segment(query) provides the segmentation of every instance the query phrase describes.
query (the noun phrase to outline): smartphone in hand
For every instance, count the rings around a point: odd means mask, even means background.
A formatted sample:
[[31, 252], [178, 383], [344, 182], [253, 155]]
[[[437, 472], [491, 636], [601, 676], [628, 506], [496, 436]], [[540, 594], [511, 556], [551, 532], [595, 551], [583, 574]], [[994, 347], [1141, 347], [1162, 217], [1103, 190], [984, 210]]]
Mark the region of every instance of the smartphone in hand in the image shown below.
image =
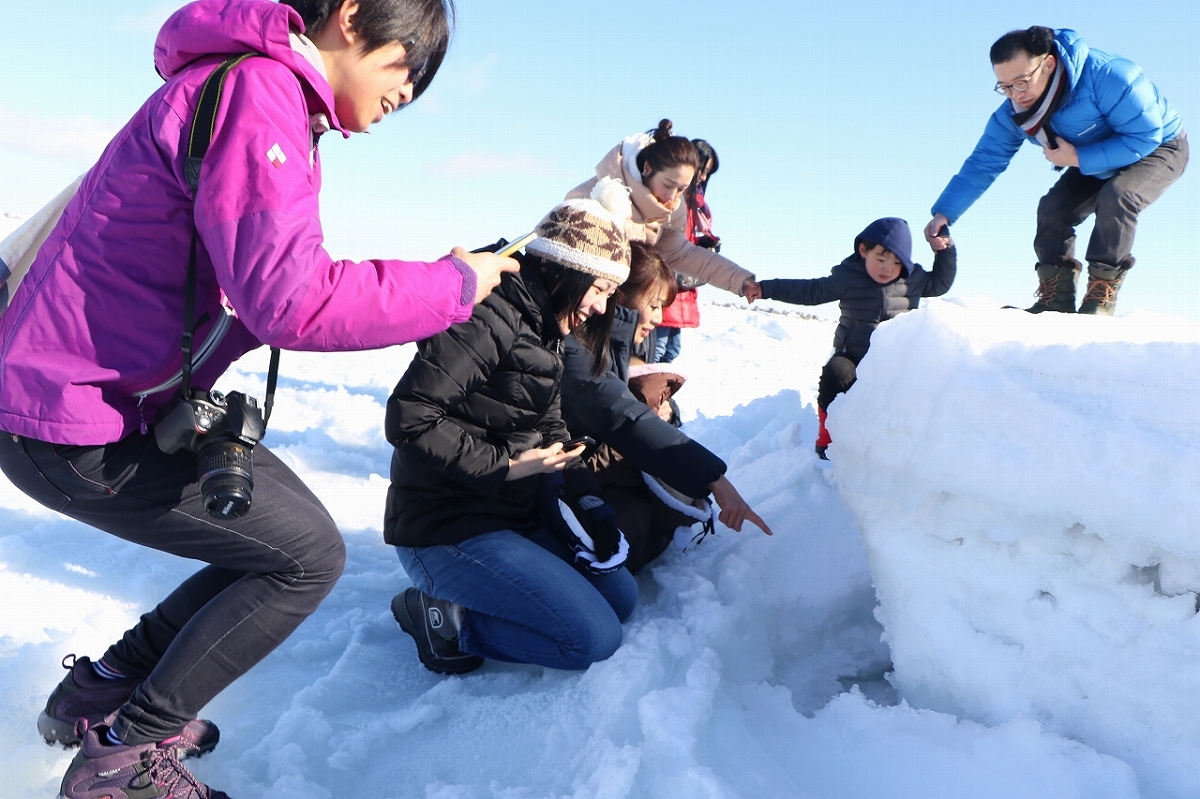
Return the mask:
[[566, 452], [572, 451], [582, 446], [587, 450], [595, 449], [597, 442], [592, 437], [586, 436], [581, 436], [569, 440], [563, 444], [563, 451]]

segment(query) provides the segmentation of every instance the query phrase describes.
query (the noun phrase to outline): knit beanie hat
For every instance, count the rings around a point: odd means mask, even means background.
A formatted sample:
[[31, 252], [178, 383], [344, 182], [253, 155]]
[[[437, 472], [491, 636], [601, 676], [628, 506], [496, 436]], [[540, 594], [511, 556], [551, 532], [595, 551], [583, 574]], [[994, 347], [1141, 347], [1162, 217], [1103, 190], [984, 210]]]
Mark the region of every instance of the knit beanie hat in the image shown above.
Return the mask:
[[627, 188], [619, 181], [606, 177], [597, 182], [590, 199], [578, 199], [565, 201], [551, 210], [536, 228], [537, 238], [525, 246], [526, 251], [564, 266], [621, 284], [629, 277], [631, 255], [626, 230], [626, 220], [633, 216]]

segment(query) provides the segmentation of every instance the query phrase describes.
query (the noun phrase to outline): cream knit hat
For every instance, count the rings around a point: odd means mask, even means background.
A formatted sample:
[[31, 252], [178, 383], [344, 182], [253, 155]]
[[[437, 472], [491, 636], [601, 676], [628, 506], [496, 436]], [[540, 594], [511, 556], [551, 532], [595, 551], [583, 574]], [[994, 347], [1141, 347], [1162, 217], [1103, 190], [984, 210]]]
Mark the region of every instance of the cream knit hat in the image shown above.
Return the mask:
[[568, 200], [552, 209], [536, 228], [537, 238], [526, 246], [526, 251], [559, 264], [621, 284], [628, 278], [630, 271], [630, 247], [625, 231], [626, 221], [633, 214], [627, 188], [619, 181], [606, 177], [597, 182], [590, 199]]

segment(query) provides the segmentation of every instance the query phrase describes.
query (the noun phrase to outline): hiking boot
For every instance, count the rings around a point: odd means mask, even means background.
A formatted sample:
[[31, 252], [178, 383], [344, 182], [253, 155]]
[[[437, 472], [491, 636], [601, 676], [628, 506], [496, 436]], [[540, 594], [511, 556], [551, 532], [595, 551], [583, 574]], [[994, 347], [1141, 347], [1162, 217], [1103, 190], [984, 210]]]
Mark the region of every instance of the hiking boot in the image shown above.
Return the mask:
[[827, 455], [827, 447], [818, 445], [815, 447], [815, 451], [819, 459], [822, 460], [828, 461], [829, 459]]
[[452, 603], [434, 598], [414, 587], [410, 587], [394, 597], [391, 603], [391, 610], [401, 629], [412, 637], [416, 643], [419, 659], [426, 668], [439, 674], [463, 674], [483, 666], [484, 658], [463, 653], [457, 646], [458, 631], [454, 623], [454, 611]]
[[1089, 266], [1087, 288], [1078, 310], [1081, 314], [1113, 316], [1118, 293], [1128, 269]]
[[87, 657], [76, 658], [73, 653], [63, 657], [62, 666], [69, 671], [51, 694], [37, 721], [38, 729], [48, 744], [60, 743], [66, 747], [79, 746], [80, 739], [75, 733], [76, 722], [85, 718], [90, 725], [97, 725], [123, 705], [142, 681], [141, 677], [127, 677], [113, 680], [102, 678], [95, 673], [91, 660]]
[[[39, 716], [36, 726], [49, 746], [58, 743], [68, 748], [80, 745], [80, 738], [76, 731], [76, 724], [82, 719], [90, 726], [101, 724], [117, 712], [143, 680], [139, 677], [128, 677], [109, 680], [96, 675], [89, 658], [68, 654], [61, 663], [68, 673], [50, 695], [45, 709]], [[191, 721], [176, 740], [181, 757], [197, 757], [213, 750], [219, 741], [219, 729], [210, 722], [198, 719]]]
[[1064, 259], [1060, 264], [1037, 264], [1036, 269], [1039, 279], [1039, 285], [1036, 293], [1038, 300], [1034, 305], [1026, 309], [1029, 313], [1040, 313], [1046, 311], [1069, 313], [1075, 313], [1075, 292], [1076, 282], [1081, 269], [1081, 263], [1072, 259]]
[[178, 749], [169, 741], [130, 746], [110, 744], [107, 740], [108, 727], [103, 725], [90, 729], [86, 721], [81, 720], [78, 731], [81, 741], [80, 750], [68, 768], [61, 785], [59, 799], [205, 799], [230, 799], [226, 793], [212, 789], [199, 781], [180, 763]]

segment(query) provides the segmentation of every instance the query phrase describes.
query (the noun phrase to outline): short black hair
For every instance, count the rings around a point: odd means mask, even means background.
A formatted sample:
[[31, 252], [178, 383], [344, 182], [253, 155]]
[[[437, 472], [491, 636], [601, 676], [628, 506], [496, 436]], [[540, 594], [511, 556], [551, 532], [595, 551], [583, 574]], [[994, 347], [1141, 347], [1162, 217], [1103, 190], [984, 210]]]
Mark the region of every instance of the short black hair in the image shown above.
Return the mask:
[[1014, 30], [1005, 34], [995, 41], [990, 50], [990, 61], [994, 65], [1008, 62], [1023, 54], [1033, 57], [1054, 53], [1054, 29], [1042, 26], [1034, 26], [1023, 30]]
[[[413, 101], [423, 94], [444, 60], [455, 23], [455, 8], [453, 0], [358, 0], [358, 9], [353, 19], [353, 30], [362, 38], [362, 52], [370, 52], [394, 43], [400, 43], [405, 47], [406, 59], [413, 77]], [[316, 36], [346, 0], [280, 0], [294, 9], [303, 17], [306, 35]]]

